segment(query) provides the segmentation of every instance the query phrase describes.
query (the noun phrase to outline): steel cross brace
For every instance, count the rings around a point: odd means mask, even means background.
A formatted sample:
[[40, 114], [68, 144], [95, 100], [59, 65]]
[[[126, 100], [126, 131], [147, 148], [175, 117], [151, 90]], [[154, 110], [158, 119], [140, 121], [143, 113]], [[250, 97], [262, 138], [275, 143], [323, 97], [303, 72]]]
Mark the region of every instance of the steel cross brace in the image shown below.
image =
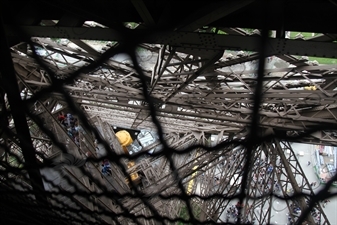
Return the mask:
[[[306, 196], [300, 196], [297, 198], [293, 199], [293, 202], [298, 202], [299, 205], [303, 212], [307, 207], [306, 200], [310, 200], [310, 195], [315, 195], [299, 163], [289, 142], [283, 141], [274, 140], [273, 144], [278, 155], [279, 155], [281, 164], [282, 174], [285, 173], [285, 175], [283, 179], [279, 176], [282, 188], [283, 193], [284, 197], [292, 194], [288, 192], [288, 188], [290, 188], [294, 191], [291, 193], [299, 193], [304, 192], [305, 189]], [[320, 215], [320, 224], [330, 224], [324, 212], [318, 202], [315, 206], [315, 209], [319, 211]], [[315, 223], [314, 219], [311, 214], [306, 217], [308, 221], [311, 225]], [[292, 210], [289, 203], [286, 203], [290, 210]], [[296, 220], [299, 216], [292, 216]]]

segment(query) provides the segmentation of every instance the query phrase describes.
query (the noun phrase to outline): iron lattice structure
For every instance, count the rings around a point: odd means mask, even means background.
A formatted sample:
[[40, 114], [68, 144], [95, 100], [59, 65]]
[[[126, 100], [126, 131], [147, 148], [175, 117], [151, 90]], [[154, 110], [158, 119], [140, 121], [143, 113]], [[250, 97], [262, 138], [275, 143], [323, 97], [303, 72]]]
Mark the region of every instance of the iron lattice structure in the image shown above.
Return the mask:
[[[18, 12], [13, 12], [9, 2], [2, 3], [3, 8], [13, 13], [13, 17], [2, 17], [1, 35], [8, 40], [1, 43], [1, 149], [1, 220], [6, 224], [194, 224], [234, 223], [239, 224], [271, 224], [274, 199], [285, 202], [290, 213], [295, 205], [301, 209], [301, 214], [290, 214], [289, 221], [298, 224], [330, 224], [318, 201], [333, 196], [328, 191], [336, 176], [331, 179], [322, 191], [314, 194], [289, 142], [297, 142], [328, 145], [336, 145], [336, 64], [320, 64], [301, 55], [336, 58], [336, 29], [322, 26], [297, 25], [283, 16], [283, 25], [275, 22], [275, 7], [280, 6], [292, 16], [292, 7], [299, 7], [304, 1], [268, 3], [264, 1], [231, 1], [202, 3], [191, 6], [192, 12], [180, 11], [177, 5], [163, 1], [116, 1], [114, 7], [119, 17], [100, 15], [101, 2], [96, 2], [99, 7], [90, 9], [84, 4], [78, 7], [76, 1], [69, 3], [47, 3], [42, 1], [34, 8], [31, 1], [22, 4]], [[160, 140], [138, 154], [126, 155], [117, 140], [112, 126], [157, 132]], [[77, 117], [82, 129], [76, 142], [56, 118], [61, 111], [73, 114]], [[287, 31], [315, 32], [314, 37], [291, 39], [286, 38]], [[112, 176], [103, 176], [99, 166], [104, 158], [111, 162]], [[325, 19], [337, 11], [332, 2], [319, 4], [330, 12], [323, 15]], [[227, 217], [230, 206], [239, 201], [236, 220]], [[163, 150], [152, 155], [147, 155], [146, 150], [161, 145]], [[177, 8], [177, 17], [170, 22], [168, 15], [172, 6]], [[244, 15], [255, 15], [257, 19], [248, 20], [238, 19]], [[140, 183], [133, 182], [135, 176], [140, 176]], [[117, 9], [125, 9], [125, 15], [120, 14]], [[23, 13], [25, 5], [31, 12]], [[61, 12], [44, 6], [53, 6]], [[156, 9], [162, 12], [161, 16], [155, 13]]]

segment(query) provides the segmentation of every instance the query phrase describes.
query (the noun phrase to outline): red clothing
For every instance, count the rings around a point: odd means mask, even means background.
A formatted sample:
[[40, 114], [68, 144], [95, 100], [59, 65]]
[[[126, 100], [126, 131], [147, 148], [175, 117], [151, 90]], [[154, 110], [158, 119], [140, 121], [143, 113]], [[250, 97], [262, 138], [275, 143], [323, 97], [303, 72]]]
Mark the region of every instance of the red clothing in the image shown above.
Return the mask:
[[58, 118], [58, 119], [61, 123], [65, 118], [65, 116], [63, 115], [59, 115]]

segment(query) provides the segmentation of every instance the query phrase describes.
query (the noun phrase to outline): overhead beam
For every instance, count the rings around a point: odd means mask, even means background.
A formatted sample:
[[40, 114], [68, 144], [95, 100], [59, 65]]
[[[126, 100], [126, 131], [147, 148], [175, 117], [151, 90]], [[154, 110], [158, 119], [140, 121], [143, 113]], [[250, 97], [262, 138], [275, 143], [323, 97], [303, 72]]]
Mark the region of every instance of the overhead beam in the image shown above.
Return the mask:
[[253, 2], [255, 1], [253, 0], [235, 0], [237, 1], [232, 1], [218, 2], [214, 4], [209, 3], [209, 7], [201, 9], [202, 10], [197, 11], [194, 15], [183, 22], [182, 25], [177, 28], [177, 30], [186, 31], [194, 31], [197, 29], [212, 23], [226, 16], [231, 14], [236, 11], [248, 5]]
[[151, 27], [155, 25], [156, 24], [154, 19], [150, 12], [149, 11], [143, 0], [131, 0], [132, 3], [140, 16], [148, 27]]
[[[138, 30], [133, 30], [128, 34], [139, 37], [140, 42], [144, 43], [161, 44], [166, 44], [171, 46], [188, 48], [203, 49], [210, 51], [216, 51], [225, 49], [234, 50], [242, 50], [259, 52], [259, 44], [260, 37], [256, 36], [241, 36], [214, 34], [209, 33], [173, 32], [154, 32]], [[74, 39], [100, 40], [113, 41], [124, 41], [124, 36], [120, 33], [113, 29], [103, 28], [68, 27], [52, 27], [30, 26], [21, 26], [16, 28], [11, 26], [6, 26], [6, 32], [7, 36], [18, 36], [22, 34], [16, 30], [21, 30], [28, 35], [34, 37], [48, 37]], [[335, 43], [287, 39], [273, 38], [269, 38], [266, 51], [268, 55], [286, 54], [315, 56], [320, 57], [337, 58], [337, 44]]]

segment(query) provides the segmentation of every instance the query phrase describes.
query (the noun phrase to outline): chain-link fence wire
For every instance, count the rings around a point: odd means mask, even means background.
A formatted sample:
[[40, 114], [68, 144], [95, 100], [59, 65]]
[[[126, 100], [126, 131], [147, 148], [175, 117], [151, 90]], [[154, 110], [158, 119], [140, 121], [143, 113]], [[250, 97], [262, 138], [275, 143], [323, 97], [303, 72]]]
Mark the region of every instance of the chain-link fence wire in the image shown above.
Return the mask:
[[[321, 130], [335, 130], [335, 126], [319, 125], [306, 130], [299, 135], [292, 137], [280, 134], [259, 135], [259, 111], [263, 95], [263, 79], [265, 64], [265, 50], [268, 31], [262, 28], [260, 43], [260, 51], [258, 71], [253, 97], [254, 104], [251, 123], [248, 127], [250, 131], [244, 139], [231, 139], [220, 143], [212, 147], [205, 144], [195, 144], [178, 151], [167, 143], [163, 129], [157, 117], [157, 109], [153, 99], [149, 94], [149, 89], [147, 79], [138, 63], [135, 51], [142, 38], [132, 36], [132, 31], [120, 27], [119, 34], [124, 40], [109, 49], [93, 62], [69, 74], [61, 79], [36, 52], [36, 44], [21, 30], [22, 35], [32, 51], [32, 55], [39, 67], [47, 73], [51, 85], [34, 92], [30, 98], [14, 102], [8, 98], [9, 90], [15, 84], [7, 82], [1, 82], [1, 150], [5, 153], [1, 163], [1, 219], [9, 224], [108, 224], [106, 218], [110, 218], [111, 223], [121, 224], [130, 223], [141, 224], [156, 223], [216, 224], [220, 221], [210, 219], [202, 221], [195, 217], [195, 201], [213, 201], [238, 199], [241, 203], [247, 198], [254, 198], [247, 196], [245, 190], [249, 185], [249, 171], [254, 161], [254, 157], [257, 147], [276, 138], [282, 140], [295, 141]], [[144, 99], [148, 106], [151, 118], [156, 127], [163, 149], [160, 153], [156, 153], [151, 157], [164, 156], [168, 161], [169, 168], [177, 182], [177, 189], [171, 193], [161, 194], [154, 196], [146, 196], [132, 181], [131, 175], [122, 162], [123, 159], [133, 160], [147, 153], [142, 153], [134, 155], [118, 154], [112, 150], [110, 145], [93, 125], [84, 111], [74, 100], [64, 87], [65, 84], [70, 84], [82, 74], [88, 73], [98, 68], [110, 58], [118, 53], [124, 53], [130, 56], [134, 68], [141, 81]], [[19, 104], [21, 109], [21, 115], [27, 116], [27, 123], [36, 125], [64, 155], [69, 154], [69, 145], [59, 140], [58, 136], [49, 129], [45, 119], [32, 110], [32, 106], [43, 107], [43, 101], [45, 97], [54, 93], [60, 94], [71, 112], [76, 115], [83, 126], [86, 130], [92, 132], [94, 137], [108, 149], [106, 156], [100, 158], [90, 157], [86, 159], [82, 157], [85, 152], [80, 153], [68, 162], [63, 162], [65, 166], [70, 164], [80, 172], [74, 174], [62, 172], [62, 180], [73, 188], [65, 190], [62, 185], [58, 185], [41, 173], [42, 181], [52, 188], [46, 192], [36, 177], [29, 176], [29, 172], [48, 168], [59, 171], [54, 162], [41, 153], [35, 148], [34, 154], [38, 155], [41, 160], [32, 161], [22, 154], [33, 144], [27, 142], [27, 138], [20, 136], [19, 127], [13, 125], [13, 104]], [[239, 144], [245, 150], [243, 159], [242, 178], [238, 193], [227, 195], [220, 193], [208, 194], [204, 196], [196, 194], [188, 194], [186, 190], [186, 182], [179, 172], [172, 159], [174, 154], [181, 155], [200, 149], [224, 156]], [[87, 169], [86, 164], [94, 165], [100, 163], [103, 159], [107, 159], [112, 163], [116, 164], [130, 185], [130, 191], [122, 193], [114, 190], [108, 190], [103, 180], [93, 176]], [[315, 206], [322, 200], [331, 197], [335, 194], [329, 192], [332, 183], [337, 180], [337, 174], [316, 194], [312, 195], [299, 192], [283, 197], [270, 193], [260, 196], [258, 199], [272, 197], [287, 200], [294, 200], [304, 196], [311, 200], [295, 224], [302, 224]], [[159, 213], [160, 209], [155, 207], [150, 201], [155, 197], [167, 202], [172, 200], [180, 203], [185, 212], [173, 217]], [[76, 181], [76, 174], [84, 174], [97, 186], [97, 190], [89, 190], [79, 186]], [[104, 206], [103, 202], [97, 201], [101, 197], [106, 197], [114, 201], [119, 210], [113, 211]], [[13, 65], [8, 64], [2, 68], [13, 68], [6, 70], [1, 70], [2, 81], [8, 81], [5, 76], [15, 76]], [[127, 202], [132, 202], [137, 199], [137, 204], [143, 206], [140, 213], [131, 212], [130, 208], [125, 206]], [[95, 210], [91, 210], [84, 202], [95, 205]], [[235, 224], [253, 223], [239, 220]], [[6, 58], [11, 55], [3, 53]]]

